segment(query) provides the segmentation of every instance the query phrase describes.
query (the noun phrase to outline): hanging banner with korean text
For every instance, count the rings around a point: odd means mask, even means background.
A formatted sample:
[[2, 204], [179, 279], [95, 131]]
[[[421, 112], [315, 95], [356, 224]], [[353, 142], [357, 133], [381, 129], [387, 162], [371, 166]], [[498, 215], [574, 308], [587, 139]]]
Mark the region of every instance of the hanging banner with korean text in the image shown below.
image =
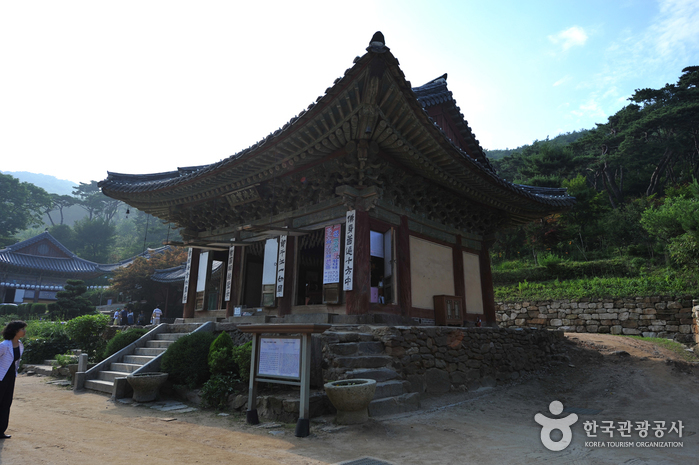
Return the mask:
[[231, 290], [232, 284], [233, 266], [235, 250], [235, 246], [230, 246], [229, 249], [228, 261], [227, 270], [226, 280], [225, 295], [225, 301], [230, 301]]
[[323, 284], [336, 283], [340, 283], [340, 241], [341, 225], [336, 225], [325, 227], [325, 241], [324, 264]]
[[343, 288], [345, 291], [349, 291], [353, 290], [353, 263], [354, 249], [355, 227], [355, 210], [349, 210], [346, 215], [345, 252], [344, 250]]
[[183, 305], [187, 303], [188, 290], [190, 274], [192, 257], [192, 248], [188, 248], [188, 255], [185, 272], [183, 292], [182, 301]]
[[284, 291], [285, 268], [286, 252], [288, 237], [287, 235], [279, 237], [279, 251], [277, 265], [276, 297], [283, 297]]

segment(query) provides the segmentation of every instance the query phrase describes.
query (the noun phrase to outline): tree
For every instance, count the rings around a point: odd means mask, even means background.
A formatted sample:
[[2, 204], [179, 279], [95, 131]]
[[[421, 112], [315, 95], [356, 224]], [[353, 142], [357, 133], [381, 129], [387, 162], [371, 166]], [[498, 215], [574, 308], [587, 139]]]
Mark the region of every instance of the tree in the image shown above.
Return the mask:
[[64, 218], [63, 209], [71, 206], [75, 204], [77, 200], [75, 197], [67, 195], [50, 194], [51, 200], [50, 206], [43, 212], [47, 215], [52, 226], [55, 224], [51, 216], [51, 212], [58, 210], [60, 217], [60, 221], [59, 225], [64, 225]]
[[92, 220], [99, 217], [110, 223], [116, 214], [120, 205], [120, 201], [108, 197], [101, 192], [97, 181], [92, 181], [89, 183], [80, 182], [79, 186], [74, 187], [73, 195], [79, 199], [77, 204], [88, 213], [88, 219]]
[[94, 313], [95, 309], [87, 298], [83, 296], [87, 290], [87, 288], [82, 280], [72, 280], [67, 280], [64, 290], [60, 291], [56, 294], [57, 299], [56, 303], [51, 305], [54, 315], [66, 320], [70, 320], [79, 316]]
[[173, 247], [163, 252], [151, 255], [149, 259], [138, 257], [129, 265], [114, 271], [110, 280], [112, 290], [130, 295], [132, 300], [147, 300], [150, 304], [165, 300], [165, 295], [162, 284], [153, 281], [151, 277], [156, 269], [165, 269], [181, 265], [187, 261], [187, 253], [185, 249]]
[[107, 221], [103, 219], [98, 219], [90, 220], [86, 218], [76, 222], [73, 229], [75, 234], [76, 248], [75, 253], [84, 259], [100, 263], [104, 263], [109, 262], [111, 249], [115, 241], [115, 228]]
[[32, 226], [36, 227], [42, 224], [42, 214], [50, 203], [50, 198], [48, 193], [42, 189], [29, 183], [21, 182], [12, 176], [0, 173], [0, 247], [14, 243], [12, 237], [18, 232]]
[[74, 253], [78, 245], [75, 235], [74, 231], [67, 225], [63, 224], [58, 224], [60, 225], [51, 226], [48, 232], [59, 242]]

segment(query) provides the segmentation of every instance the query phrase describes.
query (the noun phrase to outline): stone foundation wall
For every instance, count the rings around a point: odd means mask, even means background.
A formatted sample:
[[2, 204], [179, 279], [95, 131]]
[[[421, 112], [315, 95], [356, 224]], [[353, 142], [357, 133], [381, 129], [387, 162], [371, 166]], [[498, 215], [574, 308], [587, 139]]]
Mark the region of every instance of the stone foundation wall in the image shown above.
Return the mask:
[[498, 303], [496, 307], [496, 321], [500, 327], [512, 327], [562, 330], [572, 332], [605, 333], [671, 338], [684, 343], [699, 343], [699, 330], [697, 326], [699, 315], [699, 301], [692, 301], [690, 296], [676, 297], [655, 296], [618, 299], [605, 299], [559, 300], [510, 302]]
[[[558, 331], [546, 331], [526, 329], [443, 327], [370, 327], [373, 340], [383, 343], [385, 354], [393, 358], [390, 367], [398, 373], [401, 378], [410, 382], [410, 392], [437, 394], [455, 390], [471, 390], [484, 386], [491, 386], [519, 378], [524, 372], [533, 371], [552, 360], [558, 352], [556, 345], [563, 340], [563, 333]], [[332, 355], [325, 353], [326, 365], [333, 366]]]

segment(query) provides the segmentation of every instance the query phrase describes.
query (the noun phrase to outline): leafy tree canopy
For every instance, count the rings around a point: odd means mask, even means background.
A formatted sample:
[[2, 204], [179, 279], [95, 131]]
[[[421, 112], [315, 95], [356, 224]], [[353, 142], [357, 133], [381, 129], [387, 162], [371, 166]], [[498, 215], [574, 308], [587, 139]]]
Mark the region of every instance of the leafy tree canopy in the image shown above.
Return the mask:
[[10, 175], [0, 174], [0, 246], [5, 246], [16, 242], [12, 237], [18, 232], [32, 226], [38, 226], [42, 224], [42, 213], [50, 203], [50, 196], [46, 191], [29, 183], [22, 182]]

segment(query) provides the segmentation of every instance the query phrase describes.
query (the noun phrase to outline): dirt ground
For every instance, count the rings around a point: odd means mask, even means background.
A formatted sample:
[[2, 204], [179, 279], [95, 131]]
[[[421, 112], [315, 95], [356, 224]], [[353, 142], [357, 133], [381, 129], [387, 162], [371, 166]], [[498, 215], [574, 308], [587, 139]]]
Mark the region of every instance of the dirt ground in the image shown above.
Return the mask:
[[[396, 464], [501, 464], [508, 463], [634, 464], [699, 464], [699, 368], [680, 361], [678, 355], [647, 342], [609, 335], [587, 334], [567, 334], [567, 358], [507, 386], [424, 399], [421, 411], [371, 420], [362, 426], [335, 427], [330, 416], [313, 420], [309, 438], [295, 438], [293, 425], [280, 425], [270, 429], [248, 426], [240, 416], [218, 416], [215, 412], [203, 411], [176, 414], [112, 402], [105, 396], [93, 393], [75, 394], [67, 388], [49, 384], [51, 378], [19, 375], [8, 431], [12, 438], [0, 442], [0, 464], [192, 464], [196, 463], [265, 464], [328, 464], [370, 457]], [[571, 445], [559, 453], [547, 450], [540, 441], [541, 428], [533, 419], [537, 412], [553, 418], [547, 407], [555, 399], [565, 406], [599, 410], [597, 414], [579, 412]], [[601, 427], [603, 421], [642, 421], [683, 422], [682, 438], [674, 431], [657, 440], [652, 431], [644, 440], [632, 429], [630, 438], [620, 438], [617, 430], [612, 438], [598, 430], [598, 438], [587, 438], [582, 422], [595, 420]], [[683, 447], [638, 447], [638, 442], [659, 441], [681, 443]], [[634, 447], [599, 447], [588, 442], [630, 442]]]

